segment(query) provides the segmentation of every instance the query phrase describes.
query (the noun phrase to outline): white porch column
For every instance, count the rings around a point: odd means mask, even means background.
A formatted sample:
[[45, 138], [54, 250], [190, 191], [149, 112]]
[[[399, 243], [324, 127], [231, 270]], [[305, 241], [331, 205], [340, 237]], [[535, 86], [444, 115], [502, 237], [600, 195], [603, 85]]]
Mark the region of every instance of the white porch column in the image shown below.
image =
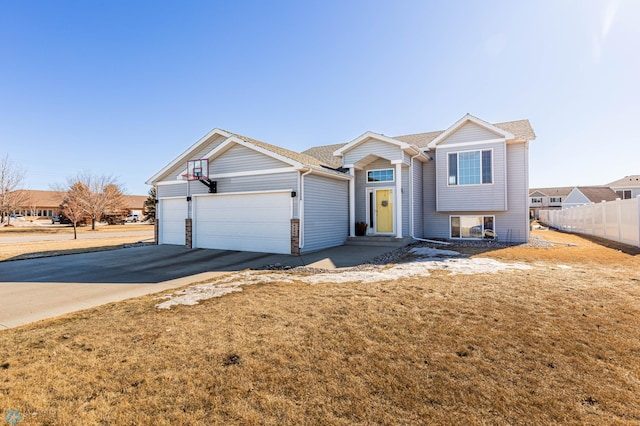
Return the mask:
[[349, 182], [349, 236], [354, 238], [355, 234], [355, 168], [350, 166], [349, 172], [352, 178]]
[[396, 238], [402, 238], [403, 235], [402, 230], [403, 227], [402, 218], [402, 162], [401, 161], [395, 163], [395, 180], [396, 184], [395, 193], [395, 204], [396, 208], [394, 213], [396, 218]]

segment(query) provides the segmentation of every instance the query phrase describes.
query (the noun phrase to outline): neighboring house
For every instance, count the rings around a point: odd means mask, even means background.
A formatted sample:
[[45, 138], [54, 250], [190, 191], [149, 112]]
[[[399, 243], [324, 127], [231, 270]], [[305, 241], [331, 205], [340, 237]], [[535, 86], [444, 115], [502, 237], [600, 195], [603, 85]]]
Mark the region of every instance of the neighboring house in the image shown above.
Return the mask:
[[[51, 217], [60, 213], [60, 206], [64, 195], [56, 191], [32, 190], [18, 190], [24, 192], [27, 203], [20, 208], [19, 213], [27, 217], [51, 219]], [[126, 208], [134, 214], [142, 215], [144, 204], [148, 196], [125, 195], [125, 202]]]
[[636, 197], [640, 196], [640, 175], [631, 175], [607, 184], [607, 186], [617, 193], [619, 198], [624, 199], [636, 198]]
[[529, 191], [529, 198], [530, 218], [535, 219], [539, 218], [538, 212], [541, 210], [550, 210], [561, 209], [564, 201], [574, 187], [554, 187], [552, 188], [531, 188]]
[[19, 190], [15, 192], [21, 192], [25, 194], [24, 199], [26, 200], [26, 204], [21, 206], [19, 213], [24, 215], [25, 217], [46, 218], [48, 219], [59, 212], [61, 200], [61, 198], [58, 193], [54, 191], [32, 190]]
[[[157, 235], [159, 244], [177, 244], [192, 247], [297, 254], [342, 244], [366, 223], [366, 236], [381, 237], [396, 241], [408, 242], [415, 238], [472, 239], [497, 237], [500, 241], [527, 242], [529, 235], [528, 206], [528, 143], [536, 138], [528, 120], [491, 124], [468, 114], [444, 131], [390, 137], [369, 131], [348, 143], [315, 147], [299, 153], [219, 129], [214, 129], [149, 179], [146, 183], [157, 187]], [[204, 170], [208, 169], [203, 182], [185, 180], [188, 160], [203, 159]]]
[[605, 186], [585, 186], [583, 187], [575, 187], [566, 198], [563, 203], [563, 209], [580, 206], [582, 205], [595, 203], [614, 201], [620, 197], [609, 187]]

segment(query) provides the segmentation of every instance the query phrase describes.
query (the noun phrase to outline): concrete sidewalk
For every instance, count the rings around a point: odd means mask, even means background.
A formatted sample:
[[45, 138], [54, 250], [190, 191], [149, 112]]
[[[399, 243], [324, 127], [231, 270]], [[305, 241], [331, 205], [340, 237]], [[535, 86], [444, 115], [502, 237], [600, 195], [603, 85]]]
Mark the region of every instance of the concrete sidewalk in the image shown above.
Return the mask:
[[122, 300], [172, 289], [232, 272], [248, 269], [260, 269], [276, 264], [293, 267], [304, 266], [328, 269], [356, 266], [396, 248], [384, 246], [371, 247], [355, 246], [341, 246], [300, 256], [198, 249], [187, 249], [181, 246], [144, 246], [110, 251], [6, 262], [0, 262], [0, 329], [14, 327], [39, 320]]

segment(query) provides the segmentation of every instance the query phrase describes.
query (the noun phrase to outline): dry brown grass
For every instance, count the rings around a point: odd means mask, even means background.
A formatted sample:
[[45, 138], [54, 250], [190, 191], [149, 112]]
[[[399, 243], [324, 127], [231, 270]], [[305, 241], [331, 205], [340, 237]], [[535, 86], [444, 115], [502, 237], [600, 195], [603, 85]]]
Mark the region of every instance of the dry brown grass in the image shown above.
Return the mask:
[[[39, 257], [55, 256], [69, 254], [109, 250], [121, 248], [125, 244], [129, 244], [137, 242], [145, 238], [138, 236], [129, 236], [107, 237], [92, 239], [83, 239], [83, 235], [103, 234], [113, 232], [153, 231], [152, 227], [148, 225], [133, 225], [121, 226], [115, 225], [98, 227], [95, 231], [91, 231], [90, 227], [84, 227], [78, 228], [78, 239], [73, 240], [73, 229], [69, 227], [54, 227], [50, 228], [32, 227], [0, 228], [0, 261], [25, 259]], [[69, 239], [62, 240], [9, 243], [3, 243], [2, 236], [10, 237], [32, 235], [68, 235]]]
[[547, 239], [577, 242], [579, 247], [557, 246], [551, 249], [511, 248], [477, 254], [532, 265], [535, 269], [488, 275], [450, 275], [440, 270], [431, 276], [381, 283], [259, 285], [190, 307], [183, 306], [159, 312], [151, 296], [110, 305], [0, 333], [0, 415], [13, 408], [23, 412], [23, 424], [335, 424], [340, 425], [363, 424], [638, 424], [640, 420], [640, 269], [638, 256], [599, 246], [580, 237], [545, 232]]

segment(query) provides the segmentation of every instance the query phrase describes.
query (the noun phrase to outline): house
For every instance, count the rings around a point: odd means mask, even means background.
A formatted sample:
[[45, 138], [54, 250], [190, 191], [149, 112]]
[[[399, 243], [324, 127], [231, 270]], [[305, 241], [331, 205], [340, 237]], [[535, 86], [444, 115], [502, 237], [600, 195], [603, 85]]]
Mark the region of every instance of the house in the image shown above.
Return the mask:
[[623, 178], [610, 183], [605, 186], [607, 186], [617, 193], [619, 198], [624, 199], [636, 198], [636, 197], [640, 196], [640, 175], [632, 175], [630, 176], [626, 176]]
[[157, 241], [161, 244], [177, 244], [189, 247], [297, 254], [343, 244], [349, 238], [356, 238], [356, 224], [362, 229], [366, 223], [366, 235], [402, 242], [425, 238], [462, 239], [497, 238], [502, 241], [527, 242], [529, 235], [528, 208], [528, 145], [535, 135], [528, 120], [491, 124], [468, 113], [446, 130], [392, 137], [368, 131], [347, 143], [314, 147], [299, 153], [224, 130], [214, 129], [157, 172], [146, 183], [157, 187]]
[[575, 187], [566, 198], [563, 203], [562, 209], [580, 206], [582, 205], [595, 203], [614, 201], [620, 197], [608, 186], [585, 186], [583, 187]]
[[[25, 204], [20, 207], [19, 211], [15, 212], [22, 214], [25, 218], [46, 219], [51, 219], [51, 217], [60, 213], [60, 205], [62, 204], [63, 194], [57, 191], [33, 190], [17, 190], [24, 193]], [[133, 213], [141, 216], [144, 208], [144, 203], [148, 197], [135, 195], [124, 195], [125, 207]]]
[[530, 218], [535, 219], [539, 218], [538, 212], [541, 210], [552, 210], [561, 209], [564, 201], [574, 187], [553, 187], [551, 188], [531, 188], [529, 191], [529, 198]]

